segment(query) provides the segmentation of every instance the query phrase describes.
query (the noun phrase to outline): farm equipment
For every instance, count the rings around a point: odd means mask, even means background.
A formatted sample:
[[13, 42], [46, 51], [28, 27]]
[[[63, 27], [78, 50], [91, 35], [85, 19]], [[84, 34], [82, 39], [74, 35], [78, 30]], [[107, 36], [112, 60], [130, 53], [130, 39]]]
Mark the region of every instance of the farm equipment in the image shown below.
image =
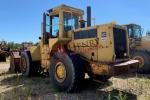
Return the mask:
[[21, 59], [20, 52], [22, 51], [18, 50], [14, 50], [10, 52], [10, 66], [9, 71], [12, 72], [20, 72], [20, 67]]
[[9, 49], [6, 45], [6, 42], [4, 41], [0, 41], [0, 62], [6, 62], [6, 57], [10, 56], [9, 55]]
[[18, 49], [14, 50], [13, 49], [10, 53], [10, 66], [9, 71], [12, 72], [20, 72], [21, 56], [22, 55], [20, 55], [22, 50], [26, 50], [31, 46], [34, 44], [30, 42], [24, 42], [20, 45], [22, 46]]
[[143, 30], [140, 25], [134, 24], [128, 24], [124, 26], [128, 27], [127, 28], [129, 35], [130, 41], [130, 45], [131, 55], [133, 59], [139, 60], [139, 68], [138, 72], [141, 73], [150, 73], [150, 61], [149, 63], [150, 59], [150, 39], [149, 32], [147, 32], [146, 36], [143, 36], [142, 38]]
[[71, 7], [64, 5], [62, 5], [55, 8], [49, 10], [43, 14], [42, 32], [42, 36], [38, 38], [41, 40], [37, 46], [32, 46], [26, 50], [21, 53], [20, 68], [21, 71], [24, 76], [30, 76], [34, 75], [41, 70], [49, 72], [50, 79], [52, 83], [57, 89], [68, 92], [74, 91], [80, 84], [84, 78], [85, 73], [88, 73], [90, 77], [95, 78], [97, 75], [99, 80], [103, 78], [107, 79], [111, 76], [120, 74], [128, 72], [131, 69], [138, 67], [138, 60], [131, 60], [129, 57], [129, 50], [128, 35], [126, 28], [119, 25], [115, 25], [111, 23], [105, 24], [103, 25], [91, 26], [91, 9], [88, 5], [87, 10], [87, 21], [83, 21], [83, 11], [79, 9]]

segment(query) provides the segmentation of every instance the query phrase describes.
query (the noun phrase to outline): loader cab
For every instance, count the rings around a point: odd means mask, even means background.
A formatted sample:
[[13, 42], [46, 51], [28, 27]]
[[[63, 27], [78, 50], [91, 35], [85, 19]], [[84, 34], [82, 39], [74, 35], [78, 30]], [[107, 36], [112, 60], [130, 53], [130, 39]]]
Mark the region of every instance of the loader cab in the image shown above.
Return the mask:
[[43, 31], [42, 30], [43, 38], [43, 42], [44, 44], [48, 44], [48, 40], [52, 38], [67, 38], [67, 33], [68, 31], [78, 29], [80, 26], [79, 20], [82, 19], [83, 13], [83, 11], [82, 10], [71, 7], [65, 5], [61, 5], [61, 6], [48, 10], [47, 12], [43, 14], [43, 24], [42, 22], [43, 29], [42, 27]]

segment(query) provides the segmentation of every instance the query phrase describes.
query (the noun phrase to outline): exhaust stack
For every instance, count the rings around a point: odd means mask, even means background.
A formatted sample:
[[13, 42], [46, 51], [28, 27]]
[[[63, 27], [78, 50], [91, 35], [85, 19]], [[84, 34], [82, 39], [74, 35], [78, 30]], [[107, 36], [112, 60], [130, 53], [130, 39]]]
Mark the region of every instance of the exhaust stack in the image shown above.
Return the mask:
[[90, 27], [91, 25], [91, 6], [87, 6], [87, 27]]

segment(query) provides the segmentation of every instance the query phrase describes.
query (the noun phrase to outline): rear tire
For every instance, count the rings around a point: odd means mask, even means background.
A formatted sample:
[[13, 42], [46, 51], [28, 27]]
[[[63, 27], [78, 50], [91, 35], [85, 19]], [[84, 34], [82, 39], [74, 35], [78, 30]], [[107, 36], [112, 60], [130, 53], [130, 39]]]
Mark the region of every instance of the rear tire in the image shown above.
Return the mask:
[[[76, 55], [77, 54], [72, 55], [68, 55], [65, 53], [55, 53], [50, 61], [51, 61], [49, 69], [49, 72], [51, 81], [56, 88], [61, 91], [70, 92], [71, 92], [75, 91], [80, 84], [81, 82], [84, 78], [84, 72], [83, 68], [84, 69], [81, 63], [81, 59], [80, 56]], [[65, 76], [66, 77], [59, 78], [56, 72], [57, 72], [57, 69], [56, 68], [60, 67], [59, 66], [64, 67], [61, 69], [65, 69], [65, 74], [61, 76]]]
[[133, 51], [132, 56], [133, 59], [139, 60], [140, 64], [139, 67], [140, 67], [137, 71], [137, 72], [142, 74], [146, 74], [150, 73], [150, 64], [149, 60], [150, 62], [150, 57], [148, 53], [144, 51]]

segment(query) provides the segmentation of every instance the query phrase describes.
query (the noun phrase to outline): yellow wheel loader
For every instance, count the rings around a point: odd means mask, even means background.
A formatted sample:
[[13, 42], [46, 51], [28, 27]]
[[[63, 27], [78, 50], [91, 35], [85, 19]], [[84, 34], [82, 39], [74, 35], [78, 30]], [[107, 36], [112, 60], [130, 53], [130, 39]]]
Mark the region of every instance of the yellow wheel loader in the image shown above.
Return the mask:
[[86, 72], [90, 77], [95, 78], [96, 75], [100, 79], [104, 78], [108, 79], [111, 76], [126, 73], [132, 69], [138, 67], [138, 60], [131, 60], [129, 57], [129, 47], [128, 34], [126, 28], [119, 25], [115, 25], [111, 23], [101, 25], [91, 26], [91, 8], [87, 6], [87, 21], [83, 20], [83, 14], [84, 14], [82, 10], [64, 5], [59, 6], [51, 9], [47, 11], [43, 14], [42, 31], [41, 37], [39, 37], [40, 41], [37, 46], [32, 46], [23, 52], [21, 54], [21, 62], [20, 67], [21, 71], [24, 76], [31, 76], [36, 74], [40, 71], [48, 71], [50, 79], [52, 83], [57, 89], [68, 92], [74, 91], [80, 84], [84, 78]]
[[131, 52], [130, 52], [133, 59], [135, 59], [139, 61], [139, 67], [138, 71], [139, 73], [143, 73], [147, 74], [150, 73], [150, 37], [148, 33], [146, 34], [147, 35], [142, 37], [143, 31], [142, 27], [140, 25], [134, 24], [128, 24], [126, 25], [125, 25], [127, 29], [129, 34], [130, 44], [130, 48]]

